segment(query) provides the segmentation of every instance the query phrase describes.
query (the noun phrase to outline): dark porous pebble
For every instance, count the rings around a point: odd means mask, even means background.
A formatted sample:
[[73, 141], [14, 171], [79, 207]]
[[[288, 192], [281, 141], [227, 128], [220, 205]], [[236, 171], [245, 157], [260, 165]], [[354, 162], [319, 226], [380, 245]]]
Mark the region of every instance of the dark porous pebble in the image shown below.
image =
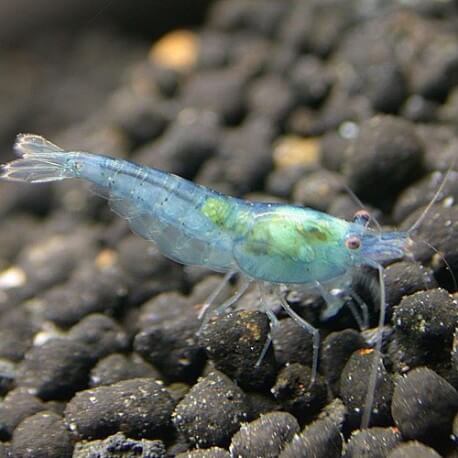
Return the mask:
[[453, 439], [456, 443], [458, 440], [458, 411], [457, 414], [455, 416], [453, 423]]
[[138, 355], [134, 354], [127, 356], [122, 354], [114, 353], [100, 360], [93, 368], [90, 373], [89, 386], [94, 387], [104, 385], [110, 385], [125, 380], [136, 378], [147, 378], [160, 379], [160, 374], [152, 366], [141, 359]]
[[11, 449], [9, 445], [9, 444], [0, 443], [0, 458], [11, 458]]
[[66, 399], [70, 397], [77, 391], [84, 388], [87, 384], [90, 370], [94, 362], [90, 349], [84, 344], [68, 339], [57, 338], [47, 341], [43, 345], [34, 347], [27, 352], [18, 369], [17, 386], [31, 389], [39, 397], [45, 400], [58, 399]]
[[326, 68], [319, 59], [313, 56], [299, 58], [291, 70], [290, 79], [292, 87], [298, 100], [302, 105], [314, 107], [318, 106], [326, 97], [330, 91], [333, 83], [332, 78]]
[[272, 171], [269, 175], [266, 182], [266, 189], [269, 193], [281, 198], [285, 198], [289, 197], [294, 186], [304, 173], [304, 167], [294, 165], [293, 166], [277, 168]]
[[70, 329], [67, 337], [87, 345], [90, 349], [91, 354], [96, 360], [115, 352], [126, 350], [128, 343], [128, 337], [124, 331], [113, 319], [101, 314], [90, 314], [81, 321]]
[[72, 458], [73, 446], [70, 432], [66, 428], [62, 418], [58, 415], [49, 411], [44, 411], [35, 414], [27, 418], [18, 425], [14, 432], [12, 440], [12, 452], [14, 457], [19, 458]]
[[351, 67], [340, 73], [345, 81], [344, 88], [353, 94], [363, 95], [368, 98], [374, 110], [389, 113], [394, 113], [398, 111], [402, 103], [408, 94], [408, 82], [395, 50], [388, 39], [381, 40], [380, 36], [389, 34], [387, 22], [389, 23], [390, 17], [386, 20], [379, 18], [372, 21], [362, 21], [360, 25], [352, 29], [343, 39], [343, 44], [340, 48], [338, 55], [345, 65]]
[[[181, 267], [167, 259], [154, 244], [141, 238], [134, 234], [130, 234], [118, 244], [119, 256], [119, 263], [123, 271], [128, 274], [132, 281], [132, 287], [130, 288], [128, 302], [134, 305], [140, 304], [156, 294], [181, 288], [183, 281], [183, 273]], [[166, 275], [167, 280], [163, 281]]]
[[344, 219], [348, 221], [352, 220], [356, 212], [362, 208], [348, 195], [342, 194], [336, 198], [328, 209], [328, 213], [339, 218]]
[[133, 438], [157, 438], [167, 430], [170, 424], [170, 417], [174, 407], [174, 402], [165, 389], [151, 378], [138, 378], [119, 382], [110, 386], [103, 386], [79, 392], [68, 403], [65, 410], [65, 419], [67, 425], [77, 438], [89, 440], [106, 437], [120, 431]]
[[13, 388], [15, 380], [16, 374], [16, 365], [12, 362], [8, 360], [0, 359], [0, 396], [3, 396], [9, 391]]
[[228, 377], [217, 371], [213, 371], [207, 376], [201, 379], [191, 389], [184, 398], [177, 406], [173, 414], [173, 421], [177, 430], [185, 436], [190, 443], [202, 447], [209, 447], [213, 445], [228, 445], [231, 437], [239, 428], [241, 423], [248, 419], [248, 407], [246, 398], [242, 390], [235, 385]]
[[248, 400], [249, 408], [249, 417], [255, 419], [253, 418], [258, 418], [261, 414], [265, 414], [267, 413], [276, 411], [280, 409], [278, 402], [276, 401], [271, 393], [267, 394], [262, 394], [258, 392], [247, 392], [246, 395]]
[[[425, 207], [434, 197], [444, 178], [445, 173], [438, 171], [430, 174], [413, 184], [402, 192], [396, 202], [393, 213], [395, 219], [399, 224], [408, 216], [417, 209]], [[452, 198], [454, 203], [458, 201], [458, 172], [454, 171], [450, 171], [450, 175], [445, 184], [443, 191], [440, 193], [438, 202], [442, 202], [446, 199]]]
[[[201, 306], [208, 301], [208, 299], [214, 292], [217, 289], [222, 285], [223, 277], [219, 275], [215, 275], [215, 271], [207, 271], [207, 275], [206, 275], [194, 284], [191, 294], [187, 298], [188, 302], [186, 309], [190, 311], [195, 316], [197, 311], [201, 312]], [[233, 294], [232, 286], [230, 282], [224, 285], [222, 290], [215, 299], [216, 303], [213, 305], [221, 304]], [[182, 310], [180, 314], [185, 313]]]
[[13, 210], [22, 210], [33, 215], [42, 216], [48, 214], [56, 201], [53, 187], [49, 184], [46, 184], [37, 190], [33, 190], [33, 188], [29, 187], [9, 185], [2, 187], [2, 200], [0, 206], [0, 214], [2, 218]]
[[135, 336], [133, 349], [160, 371], [169, 382], [195, 380], [200, 375], [205, 363], [205, 353], [199, 342], [196, 334], [199, 328], [200, 323], [196, 317], [190, 318], [188, 314], [183, 314], [181, 318], [165, 321], [157, 325], [154, 325], [142, 330]]
[[352, 434], [347, 444], [344, 456], [344, 458], [386, 458], [391, 451], [402, 441], [402, 437], [398, 429], [392, 427], [388, 428], [375, 427], [363, 430], [358, 430]]
[[453, 342], [452, 344], [451, 359], [452, 366], [455, 372], [458, 373], [458, 328], [455, 330]]
[[127, 135], [131, 144], [134, 148], [148, 141], [150, 141], [160, 136], [165, 129], [169, 121], [166, 110], [161, 110], [161, 105], [158, 99], [139, 97], [124, 97], [123, 100], [117, 100], [117, 104], [123, 106], [115, 116], [115, 125], [120, 127]]
[[148, 440], [146, 439], [136, 440], [128, 438], [122, 433], [117, 433], [103, 440], [98, 440], [87, 442], [83, 441], [76, 444], [72, 458], [166, 458], [167, 456], [164, 444], [159, 440]]
[[22, 215], [12, 215], [2, 220], [2, 223], [0, 227], [0, 271], [12, 264], [14, 259], [22, 248], [33, 240], [37, 235], [37, 223], [35, 218], [27, 215]]
[[130, 234], [123, 238], [117, 246], [119, 254], [119, 263], [125, 272], [137, 279], [144, 280], [160, 275], [165, 269], [169, 270], [172, 265], [160, 252], [154, 245], [142, 239], [134, 234]]
[[323, 128], [315, 118], [313, 109], [300, 106], [292, 111], [286, 122], [286, 131], [294, 135], [301, 137], [317, 137], [323, 134], [326, 128]]
[[230, 58], [231, 43], [229, 35], [212, 30], [208, 31], [202, 31], [199, 38], [199, 44], [197, 60], [197, 65], [199, 69], [203, 69], [223, 67], [227, 64]]
[[392, 404], [392, 413], [394, 421], [404, 437], [408, 439], [417, 439], [427, 443], [439, 443], [450, 435], [452, 431], [452, 423], [458, 409], [458, 393], [449, 383], [430, 369], [423, 367], [414, 369], [396, 383]]
[[276, 399], [280, 402], [284, 409], [290, 412], [302, 421], [314, 417], [327, 402], [327, 388], [325, 380], [321, 375], [317, 374], [316, 379], [311, 385], [311, 369], [298, 363], [293, 363], [283, 368], [278, 375], [276, 382], [271, 391]]
[[[345, 366], [341, 375], [340, 386], [340, 394], [342, 399], [349, 411], [349, 422], [353, 425], [358, 425], [364, 412], [370, 375], [372, 370], [374, 357], [379, 358], [380, 356], [373, 350], [357, 350], [350, 358]], [[373, 403], [370, 415], [370, 425], [388, 425], [392, 422], [390, 409], [393, 392], [393, 383], [381, 360], [377, 372], [377, 378]]]
[[419, 442], [415, 441], [409, 441], [402, 444], [397, 447], [389, 454], [387, 458], [440, 458], [440, 455], [436, 451], [429, 447]]
[[272, 333], [274, 345], [275, 357], [278, 365], [282, 366], [288, 363], [299, 363], [308, 366], [312, 366], [313, 356], [313, 339], [311, 334], [307, 333], [290, 318], [286, 318], [279, 321], [278, 325], [272, 329]]
[[[179, 87], [182, 77], [181, 73], [177, 70], [163, 65], [156, 65], [149, 60], [143, 67], [140, 72], [143, 72], [146, 78], [151, 78], [162, 95], [166, 98], [171, 98], [175, 96]], [[140, 77], [144, 75], [140, 75]]]
[[385, 207], [390, 204], [397, 193], [415, 179], [421, 171], [424, 152], [423, 146], [412, 125], [403, 119], [391, 116], [377, 116], [361, 124], [359, 134], [346, 151], [346, 159], [343, 171], [347, 178], [348, 186], [358, 195], [363, 195], [368, 202], [374, 205]]
[[268, 62], [266, 62], [265, 70], [272, 73], [280, 75], [284, 77], [289, 77], [290, 70], [293, 66], [297, 58], [297, 51], [287, 46], [283, 46], [281, 43], [277, 43], [273, 42], [270, 51], [270, 56]]
[[193, 178], [203, 162], [217, 153], [221, 133], [218, 120], [213, 113], [200, 111], [193, 108], [181, 110], [179, 115], [162, 136], [157, 140], [146, 144], [135, 151], [133, 158], [135, 162], [169, 172], [175, 173], [186, 178]]
[[[433, 269], [437, 280], [440, 285], [449, 289], [455, 288], [455, 282], [452, 275], [457, 276], [458, 270], [458, 246], [456, 243], [458, 236], [458, 206], [444, 206], [437, 204], [432, 207], [418, 228], [413, 234], [413, 239], [419, 241], [414, 245], [413, 252], [416, 259], [424, 262], [432, 259], [431, 266]], [[405, 220], [401, 227], [404, 230], [410, 227], [422, 213], [424, 209], [418, 209]], [[434, 247], [434, 250], [420, 241], [424, 240]], [[442, 260], [441, 256], [444, 258], [448, 265]]]
[[270, 388], [275, 378], [275, 363], [272, 348], [270, 348], [260, 364], [256, 365], [269, 335], [269, 321], [265, 313], [257, 311], [238, 311], [213, 317], [205, 327], [201, 330], [199, 338], [200, 343], [205, 349], [209, 358], [216, 368], [232, 378], [243, 388], [255, 390]]
[[250, 36], [245, 34], [237, 37], [232, 37], [232, 41], [233, 47], [231, 55], [232, 65], [232, 71], [247, 81], [249, 81], [263, 74], [264, 70], [267, 66], [269, 61], [271, 49], [271, 42], [262, 37]]
[[431, 100], [425, 98], [419, 95], [415, 94], [408, 98], [405, 102], [401, 110], [401, 114], [407, 119], [414, 122], [432, 122], [437, 119], [438, 104]]
[[166, 389], [176, 404], [182, 400], [189, 390], [190, 386], [184, 383], [178, 382], [174, 382], [176, 383], [169, 384]]
[[450, 360], [449, 350], [437, 345], [431, 345], [430, 343], [422, 344], [416, 340], [412, 339], [408, 336], [396, 331], [391, 337], [389, 341], [387, 350], [393, 371], [400, 374], [404, 374], [412, 368], [427, 365], [442, 371], [444, 365], [448, 373], [450, 366], [449, 360]]
[[[287, 117], [289, 113], [295, 105], [295, 100], [290, 89], [284, 80], [276, 76], [269, 76], [256, 79], [250, 88], [247, 98], [247, 104], [249, 109], [260, 116], [264, 116], [277, 123], [281, 123]], [[275, 97], [270, 96], [275, 93]]]
[[419, 55], [421, 56], [411, 67], [412, 73], [410, 74], [412, 90], [416, 93], [428, 98], [440, 101], [446, 98], [448, 93], [458, 82], [458, 56], [456, 52], [456, 39], [454, 34], [449, 34], [429, 26], [428, 28], [429, 40], [425, 43], [425, 47]]
[[[76, 230], [64, 237], [63, 235], [53, 235], [26, 246], [19, 255], [17, 261], [18, 266], [26, 273], [27, 283], [20, 288], [25, 299], [66, 280], [77, 265], [79, 260], [90, 256], [93, 249], [94, 236], [93, 232], [83, 227], [83, 229]], [[52, 258], [52, 262], [48, 261]]]
[[286, 10], [286, 6], [273, 0], [265, 0], [260, 9], [258, 3], [244, 0], [217, 1], [212, 8], [209, 23], [213, 27], [229, 32], [233, 32], [239, 29], [245, 30], [246, 29], [256, 33], [268, 36], [273, 35], [279, 25]]
[[30, 394], [26, 389], [18, 388], [9, 392], [0, 404], [0, 440], [8, 440], [19, 423], [26, 418], [36, 413], [46, 409], [45, 405], [40, 399]]
[[345, 151], [351, 140], [343, 136], [340, 132], [330, 131], [323, 135], [320, 139], [320, 150], [322, 163], [325, 168], [331, 171], [340, 172], [343, 166], [345, 158]]
[[37, 323], [24, 308], [15, 307], [7, 311], [3, 312], [0, 318], [0, 358], [14, 362], [18, 362], [22, 360], [26, 352], [32, 345], [34, 337], [40, 329], [41, 324], [39, 319]]
[[443, 104], [439, 110], [439, 115], [441, 120], [450, 122], [452, 124], [457, 122], [458, 118], [458, 87], [456, 87], [452, 90], [451, 90], [444, 105]]
[[241, 119], [245, 111], [244, 100], [244, 96], [245, 92], [243, 75], [237, 73], [233, 70], [221, 69], [204, 70], [189, 79], [183, 88], [182, 97], [183, 108], [192, 107], [194, 109], [207, 110], [215, 113], [224, 122], [228, 124], [237, 124]]
[[292, 440], [284, 449], [280, 455], [280, 458], [305, 458], [309, 457], [318, 458], [340, 458], [343, 445], [343, 437], [336, 425], [328, 420], [317, 420], [310, 424], [299, 434], [294, 436]]
[[431, 289], [436, 287], [437, 283], [434, 277], [431, 269], [425, 267], [420, 264], [411, 262], [401, 261], [387, 266], [384, 271], [384, 275], [386, 294], [386, 301], [387, 311], [390, 312], [392, 307], [398, 305], [403, 297], [424, 289]]
[[188, 452], [180, 453], [175, 458], [230, 458], [231, 456], [227, 450], [217, 447], [210, 447], [212, 448], [205, 449], [199, 450], [201, 449], [196, 449]]
[[3, 312], [0, 317], [0, 358], [6, 359], [14, 362], [18, 362], [22, 360], [27, 350], [31, 347], [34, 337], [41, 327], [41, 320], [34, 320], [29, 312], [23, 307], [14, 307]]
[[344, 32], [354, 19], [354, 8], [350, 5], [338, 14], [335, 14], [336, 8], [338, 9], [340, 5], [338, 1], [322, 2], [302, 2], [294, 2], [288, 10], [288, 14], [282, 24], [280, 30], [280, 40], [286, 45], [303, 52], [309, 52], [324, 57], [328, 55], [340, 42]]
[[327, 420], [333, 423], [337, 426], [339, 430], [342, 430], [345, 420], [347, 416], [347, 409], [346, 407], [340, 398], [336, 398], [323, 408], [318, 417], [320, 419]]
[[458, 140], [454, 132], [450, 127], [445, 125], [423, 124], [416, 124], [416, 130], [426, 148], [425, 155], [425, 167], [428, 172], [433, 172], [438, 171], [445, 172], [450, 169], [456, 156], [458, 149]]
[[366, 86], [365, 91], [371, 103], [374, 110], [387, 113], [396, 113], [408, 94], [407, 82], [398, 63], [394, 61], [388, 62], [383, 62], [373, 65], [367, 65], [364, 77]]
[[43, 307], [43, 317], [62, 327], [69, 327], [77, 323], [85, 316], [92, 313], [100, 313], [113, 314], [120, 305], [127, 292], [125, 279], [121, 278], [121, 272], [109, 269], [100, 271], [93, 266], [83, 263], [66, 283], [53, 288], [40, 295], [39, 300]]
[[250, 423], [242, 424], [241, 428], [233, 437], [231, 442], [230, 451], [232, 456], [248, 458], [255, 458], [260, 457], [269, 458], [273, 458], [277, 457], [287, 442], [291, 441], [294, 435], [300, 431], [300, 427], [295, 417], [288, 413], [284, 412], [274, 412], [262, 416], [258, 419]]
[[119, 263], [124, 270], [136, 279], [142, 280], [154, 277], [161, 274], [165, 270], [171, 269], [171, 263], [162, 255], [157, 247], [149, 242], [142, 239], [134, 234], [130, 234], [119, 243], [117, 247], [119, 254]]
[[166, 292], [153, 297], [141, 306], [140, 311], [135, 327], [136, 331], [160, 325], [164, 322], [178, 320], [184, 316], [191, 320], [196, 317], [196, 311], [189, 305], [190, 299], [177, 292]]
[[351, 329], [347, 329], [342, 331], [331, 333], [325, 338], [321, 347], [321, 369], [332, 389], [334, 393], [338, 394], [340, 387], [340, 378], [342, 371], [348, 360], [355, 351], [367, 347], [366, 343], [360, 333]]
[[222, 179], [242, 194], [258, 189], [266, 177], [273, 167], [271, 148], [271, 143], [275, 133], [275, 125], [270, 121], [265, 118], [256, 118], [247, 119], [241, 127], [229, 131], [223, 139], [220, 165], [223, 169], [218, 172], [223, 174], [222, 177], [214, 177], [213, 180], [217, 181]]
[[343, 191], [343, 180], [341, 176], [336, 173], [323, 170], [321, 170], [310, 174], [297, 182], [294, 188], [293, 195], [294, 201], [305, 207], [310, 207], [322, 211], [327, 211], [330, 206], [335, 200], [338, 195]]
[[433, 342], [439, 340], [445, 345], [450, 347], [455, 329], [458, 325], [458, 307], [456, 302], [448, 292], [439, 288], [426, 291], [420, 291], [403, 298], [398, 306], [394, 308], [394, 312], [392, 321], [395, 329], [403, 334], [407, 335], [418, 342], [423, 343]]

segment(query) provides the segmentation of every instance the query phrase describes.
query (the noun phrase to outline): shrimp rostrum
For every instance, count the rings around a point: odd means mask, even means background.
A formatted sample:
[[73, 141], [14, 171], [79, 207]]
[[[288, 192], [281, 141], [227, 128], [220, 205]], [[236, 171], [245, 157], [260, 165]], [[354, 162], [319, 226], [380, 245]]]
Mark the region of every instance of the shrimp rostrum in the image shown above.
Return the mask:
[[[369, 215], [363, 211], [357, 213], [353, 221], [349, 222], [315, 210], [290, 205], [252, 202], [223, 195], [175, 175], [115, 158], [83, 152], [66, 151], [37, 135], [25, 134], [18, 136], [15, 149], [20, 158], [4, 165], [0, 171], [0, 178], [35, 183], [55, 181], [71, 178], [78, 178], [90, 182], [108, 199], [113, 210], [127, 219], [133, 231], [148, 240], [155, 242], [164, 255], [182, 264], [205, 266], [216, 271], [226, 273], [226, 279], [239, 272], [248, 284], [255, 281], [270, 283], [278, 295], [278, 301], [292, 319], [313, 335], [314, 347], [312, 378], [316, 375], [318, 359], [319, 333], [292, 309], [282, 293], [282, 285], [297, 284], [319, 290], [330, 307], [330, 316], [337, 311], [329, 291], [329, 285], [345, 287], [353, 267], [367, 265], [377, 270], [381, 289], [379, 325], [383, 325], [385, 306], [384, 302], [383, 264], [391, 260], [401, 258], [409, 251], [410, 232], [385, 232], [369, 228]], [[366, 408], [370, 411], [376, 381], [377, 361], [369, 382]], [[239, 290], [234, 300], [227, 302], [232, 303], [244, 292]], [[377, 344], [380, 350], [381, 340], [380, 335]]]

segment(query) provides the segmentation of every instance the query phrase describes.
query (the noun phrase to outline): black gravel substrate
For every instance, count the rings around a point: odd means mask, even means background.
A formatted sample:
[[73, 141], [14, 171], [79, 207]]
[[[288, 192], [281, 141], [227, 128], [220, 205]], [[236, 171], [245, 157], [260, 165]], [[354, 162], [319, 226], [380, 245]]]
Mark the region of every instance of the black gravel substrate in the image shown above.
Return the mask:
[[[253, 199], [293, 202], [349, 219], [359, 207], [345, 189], [353, 190], [383, 226], [407, 229], [422, 213], [449, 168], [453, 167], [445, 188], [414, 235], [414, 256], [386, 267], [387, 315], [370, 429], [359, 430], [374, 353], [374, 330], [379, 316], [377, 277], [370, 269], [355, 270], [352, 287], [368, 305], [369, 330], [361, 331], [349, 307], [344, 307], [332, 318], [322, 320], [323, 299], [291, 290], [286, 297], [296, 311], [321, 331], [319, 374], [311, 386], [312, 339], [280, 312], [271, 347], [260, 364], [256, 364], [269, 332], [269, 320], [258, 308], [258, 290], [249, 291], [229, 314], [211, 319], [202, 330], [198, 315], [201, 306], [218, 285], [221, 276], [201, 268], [179, 266], [161, 256], [157, 248], [129, 232], [128, 226], [78, 182], [28, 186], [0, 182], [0, 458], [109, 458], [342, 457], [458, 457], [458, 183], [458, 4], [452, 0], [373, 1], [347, 0], [215, 0], [203, 24], [195, 30], [174, 30], [152, 45], [149, 53], [136, 63], [126, 58], [125, 78], [118, 78], [109, 99], [83, 123], [56, 121], [53, 141], [71, 149], [103, 152], [173, 172], [226, 193]], [[0, 134], [1, 140], [32, 125], [42, 98], [24, 120], [17, 115]], [[47, 83], [46, 92], [58, 107], [57, 72], [55, 85]], [[237, 278], [217, 296], [220, 303], [237, 287]], [[4, 117], [16, 107], [3, 107]]]

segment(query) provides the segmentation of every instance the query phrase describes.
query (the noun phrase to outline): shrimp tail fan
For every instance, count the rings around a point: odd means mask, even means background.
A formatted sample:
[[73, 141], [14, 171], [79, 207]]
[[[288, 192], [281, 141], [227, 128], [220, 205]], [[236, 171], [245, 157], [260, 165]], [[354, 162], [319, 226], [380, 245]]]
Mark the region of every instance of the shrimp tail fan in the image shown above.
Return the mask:
[[0, 178], [5, 180], [26, 182], [33, 183], [40, 183], [60, 180], [74, 176], [71, 171], [67, 166], [68, 155], [66, 151], [40, 136], [31, 134], [18, 134], [14, 148], [19, 158], [0, 167]]

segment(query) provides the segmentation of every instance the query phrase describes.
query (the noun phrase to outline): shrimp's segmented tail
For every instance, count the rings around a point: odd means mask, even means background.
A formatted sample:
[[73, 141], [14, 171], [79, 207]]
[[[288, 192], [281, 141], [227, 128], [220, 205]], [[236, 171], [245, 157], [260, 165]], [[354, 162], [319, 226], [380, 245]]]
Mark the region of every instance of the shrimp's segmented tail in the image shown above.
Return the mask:
[[230, 235], [220, 228], [214, 221], [219, 219], [218, 210], [212, 220], [213, 203], [222, 201], [223, 210], [231, 206], [227, 198], [201, 186], [169, 173], [135, 164], [129, 161], [86, 152], [66, 151], [40, 136], [29, 134], [22, 134], [17, 137], [15, 149], [20, 158], [4, 165], [0, 170], [0, 179], [37, 183], [57, 181], [69, 178], [81, 179], [90, 183], [97, 194], [107, 199], [112, 210], [119, 215], [127, 219], [132, 230], [144, 238], [155, 242], [164, 255], [178, 262], [185, 264], [204, 265], [218, 271], [227, 271], [233, 268], [232, 240]]
[[42, 137], [30, 134], [21, 134], [17, 137], [14, 149], [20, 158], [0, 167], [0, 178], [4, 178], [9, 180], [33, 183], [40, 183], [60, 180], [75, 176], [65, 167], [67, 158], [66, 152], [61, 148], [48, 141]]

